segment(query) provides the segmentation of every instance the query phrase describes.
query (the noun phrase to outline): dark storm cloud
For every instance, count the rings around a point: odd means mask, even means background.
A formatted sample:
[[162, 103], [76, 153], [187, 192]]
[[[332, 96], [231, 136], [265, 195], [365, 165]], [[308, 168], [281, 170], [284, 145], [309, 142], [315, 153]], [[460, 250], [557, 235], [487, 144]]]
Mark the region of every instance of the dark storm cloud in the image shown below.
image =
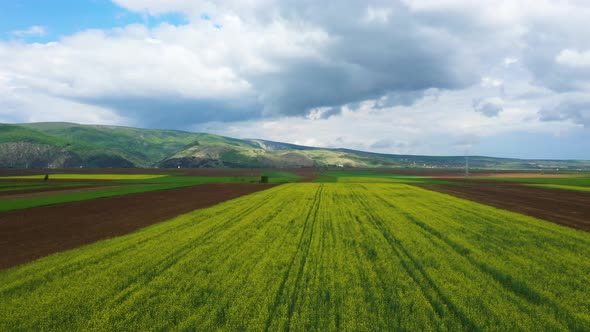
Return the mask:
[[333, 2], [287, 7], [285, 15], [307, 20], [325, 30], [330, 37], [330, 41], [321, 49], [321, 58], [300, 60], [283, 59], [279, 62], [282, 70], [277, 73], [253, 76], [249, 79], [260, 92], [266, 114], [304, 115], [316, 107], [334, 107], [385, 96], [382, 106], [409, 105], [422, 97], [426, 89], [460, 89], [476, 82], [479, 78], [476, 73], [475, 58], [460, 41], [443, 30], [439, 31], [427, 28], [423, 23], [413, 18], [404, 6], [390, 6], [379, 9], [388, 12], [384, 19], [373, 21], [364, 17], [368, 9], [366, 2], [353, 2], [344, 7], [332, 6]]
[[321, 113], [320, 118], [323, 119], [327, 119], [333, 116], [337, 116], [337, 115], [341, 114], [342, 110], [340, 107], [329, 107]]
[[167, 96], [169, 97], [155, 96], [153, 97], [116, 97], [93, 99], [78, 99], [79, 102], [105, 107], [117, 110], [122, 114], [138, 122], [143, 126], [154, 128], [166, 128], [189, 129], [194, 123], [218, 121], [240, 121], [260, 118], [260, 105], [243, 101], [211, 100], [195, 99]]
[[426, 96], [437, 98], [440, 92], [440, 89], [427, 89], [429, 90], [411, 91], [400, 91], [390, 92], [383, 96], [379, 101], [377, 106], [380, 107], [409, 106], [410, 106], [420, 99]]

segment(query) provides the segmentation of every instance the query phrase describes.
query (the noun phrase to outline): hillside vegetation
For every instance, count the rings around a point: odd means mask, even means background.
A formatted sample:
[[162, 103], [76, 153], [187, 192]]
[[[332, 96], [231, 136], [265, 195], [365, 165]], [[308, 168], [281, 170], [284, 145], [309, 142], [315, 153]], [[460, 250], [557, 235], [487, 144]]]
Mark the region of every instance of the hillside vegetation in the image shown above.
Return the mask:
[[[329, 149], [308, 147], [256, 139], [246, 140], [229, 138], [216, 135], [172, 130], [140, 129], [136, 128], [65, 123], [32, 123], [14, 125], [0, 124], [0, 167], [20, 168], [135, 167], [189, 168], [196, 167], [266, 167], [270, 168], [295, 167], [321, 167], [325, 166], [344, 167], [438, 167], [461, 168], [464, 164], [464, 156], [444, 157], [379, 154], [345, 149]], [[590, 169], [590, 161], [549, 161], [508, 159], [485, 157], [470, 157], [470, 165], [476, 168], [530, 169]]]

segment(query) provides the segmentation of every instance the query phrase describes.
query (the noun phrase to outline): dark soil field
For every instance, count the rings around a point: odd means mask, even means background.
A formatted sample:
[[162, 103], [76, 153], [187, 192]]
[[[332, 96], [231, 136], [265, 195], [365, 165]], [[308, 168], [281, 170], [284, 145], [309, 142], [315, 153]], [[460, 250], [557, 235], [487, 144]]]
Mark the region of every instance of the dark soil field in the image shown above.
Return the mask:
[[574, 228], [590, 231], [590, 193], [534, 187], [510, 183], [487, 181], [475, 181], [465, 185], [423, 185], [422, 187], [485, 204], [535, 217]]
[[208, 207], [227, 200], [272, 187], [274, 185], [252, 184], [209, 184], [192, 187], [166, 190], [99, 199], [0, 213], [0, 270], [31, 261], [37, 258], [61, 251], [77, 247], [100, 240], [126, 234], [146, 226], [163, 221], [199, 208]]

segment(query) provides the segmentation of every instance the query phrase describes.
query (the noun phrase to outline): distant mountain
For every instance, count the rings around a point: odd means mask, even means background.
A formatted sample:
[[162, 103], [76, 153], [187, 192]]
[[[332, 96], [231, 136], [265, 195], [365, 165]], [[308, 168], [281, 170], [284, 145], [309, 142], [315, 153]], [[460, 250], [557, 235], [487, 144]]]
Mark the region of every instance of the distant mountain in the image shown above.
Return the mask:
[[[456, 168], [463, 167], [465, 161], [463, 156], [453, 156], [447, 157], [381, 154], [345, 149], [333, 149], [317, 148], [257, 139], [237, 139], [209, 134], [169, 130], [142, 129], [125, 127], [94, 125], [82, 125], [70, 123], [32, 123], [28, 124], [0, 124], [0, 167], [22, 168], [123, 167], [160, 167], [164, 168], [213, 167], [270, 167], [274, 168], [293, 167], [321, 167], [325, 166], [344, 167], [419, 167]], [[590, 169], [590, 161], [529, 160], [483, 157], [469, 157], [471, 168], [515, 169]]]

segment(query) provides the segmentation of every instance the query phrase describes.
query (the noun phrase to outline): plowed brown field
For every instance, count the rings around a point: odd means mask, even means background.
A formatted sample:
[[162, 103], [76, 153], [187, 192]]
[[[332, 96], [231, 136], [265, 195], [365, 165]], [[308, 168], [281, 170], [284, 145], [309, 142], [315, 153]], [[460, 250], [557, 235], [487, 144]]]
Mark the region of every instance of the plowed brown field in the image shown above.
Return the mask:
[[422, 187], [485, 204], [535, 217], [574, 228], [590, 231], [590, 193], [534, 187], [507, 183], [494, 183], [490, 181], [483, 181], [465, 185], [426, 185]]
[[193, 210], [206, 207], [244, 195], [269, 188], [274, 185], [254, 184], [209, 184], [192, 187], [166, 190], [114, 197], [0, 213], [0, 269], [6, 268], [31, 261], [37, 258], [104, 239], [129, 233], [145, 226], [160, 222]]

